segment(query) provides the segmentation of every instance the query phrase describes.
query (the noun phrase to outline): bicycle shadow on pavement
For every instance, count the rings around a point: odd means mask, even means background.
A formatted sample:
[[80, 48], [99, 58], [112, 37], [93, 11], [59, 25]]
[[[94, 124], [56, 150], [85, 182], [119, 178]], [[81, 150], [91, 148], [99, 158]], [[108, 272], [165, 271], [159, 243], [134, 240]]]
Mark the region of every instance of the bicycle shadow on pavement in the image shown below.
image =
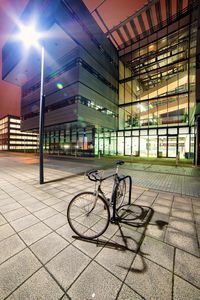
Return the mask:
[[[73, 236], [73, 238], [86, 242], [94, 244], [98, 247], [106, 248], [124, 252], [129, 251], [133, 252], [133, 261], [136, 256], [136, 254], [140, 256], [141, 260], [140, 266], [135, 268], [131, 267], [130, 271], [138, 273], [142, 273], [147, 270], [147, 266], [145, 262], [144, 257], [150, 255], [147, 253], [145, 253], [140, 249], [142, 244], [145, 237], [147, 227], [153, 215], [154, 211], [151, 207], [144, 206], [140, 206], [141, 213], [136, 217], [132, 217], [127, 223], [127, 219], [122, 221], [120, 218], [114, 223], [118, 226], [118, 230], [116, 232], [109, 240], [102, 238], [98, 238], [91, 240], [83, 238], [77, 236]], [[161, 225], [159, 219], [158, 224], [154, 224], [159, 228]], [[128, 269], [122, 265], [117, 265], [121, 268]], [[165, 226], [165, 224], [162, 225]], [[135, 229], [132, 228], [135, 227]], [[129, 216], [130, 219], [130, 215]]]

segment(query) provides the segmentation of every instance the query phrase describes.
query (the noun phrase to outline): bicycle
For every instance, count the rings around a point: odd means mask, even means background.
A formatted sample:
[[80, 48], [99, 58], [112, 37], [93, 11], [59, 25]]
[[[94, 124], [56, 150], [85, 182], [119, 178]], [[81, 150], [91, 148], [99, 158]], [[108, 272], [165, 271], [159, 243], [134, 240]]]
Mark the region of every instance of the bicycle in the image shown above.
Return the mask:
[[[91, 170], [86, 173], [87, 177], [92, 181], [95, 182], [95, 188], [94, 192], [82, 192], [76, 195], [70, 202], [67, 211], [67, 216], [68, 222], [71, 228], [76, 234], [82, 238], [91, 239], [97, 238], [105, 232], [109, 224], [110, 220], [112, 221], [110, 217], [110, 210], [109, 206], [113, 208], [113, 212], [116, 212], [122, 205], [124, 201], [126, 192], [126, 185], [125, 176], [119, 176], [118, 172], [119, 170], [119, 166], [124, 164], [124, 161], [116, 161], [116, 169], [115, 173], [105, 177], [102, 176], [100, 171], [95, 169]], [[114, 181], [111, 198], [107, 198], [105, 194], [102, 190], [101, 186], [104, 181], [113, 176]], [[115, 223], [115, 218], [113, 220]]]

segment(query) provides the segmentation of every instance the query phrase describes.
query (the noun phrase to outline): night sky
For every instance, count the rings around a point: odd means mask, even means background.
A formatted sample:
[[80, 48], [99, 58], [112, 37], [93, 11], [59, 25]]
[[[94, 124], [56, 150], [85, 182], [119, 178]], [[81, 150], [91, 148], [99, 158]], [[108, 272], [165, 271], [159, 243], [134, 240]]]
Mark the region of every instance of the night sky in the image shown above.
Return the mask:
[[[16, 115], [20, 116], [20, 102], [21, 92], [19, 88], [11, 84], [1, 80], [2, 76], [2, 53], [1, 49], [4, 44], [15, 26], [15, 24], [12, 16], [20, 16], [23, 10], [28, 2], [28, 0], [0, 0], [0, 118], [8, 114], [12, 115]], [[135, 1], [131, 0], [84, 0], [84, 2], [87, 6], [91, 13], [96, 8], [98, 8], [98, 12], [103, 16], [103, 18], [109, 29], [116, 25], [125, 19], [132, 14], [138, 9], [142, 7], [147, 1], [143, 0], [139, 0]], [[94, 19], [95, 17], [95, 13], [93, 13]]]

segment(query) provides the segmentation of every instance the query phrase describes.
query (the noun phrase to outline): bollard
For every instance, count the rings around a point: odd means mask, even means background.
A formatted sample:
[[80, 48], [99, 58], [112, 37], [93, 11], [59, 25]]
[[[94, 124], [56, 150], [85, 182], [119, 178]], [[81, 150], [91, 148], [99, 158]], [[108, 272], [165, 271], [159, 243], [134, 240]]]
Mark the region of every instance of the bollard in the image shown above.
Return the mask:
[[101, 155], [101, 150], [99, 150], [98, 155], [99, 160], [101, 158], [100, 155], [101, 157], [100, 153]]
[[178, 167], [179, 157], [179, 152], [176, 156], [176, 167]]

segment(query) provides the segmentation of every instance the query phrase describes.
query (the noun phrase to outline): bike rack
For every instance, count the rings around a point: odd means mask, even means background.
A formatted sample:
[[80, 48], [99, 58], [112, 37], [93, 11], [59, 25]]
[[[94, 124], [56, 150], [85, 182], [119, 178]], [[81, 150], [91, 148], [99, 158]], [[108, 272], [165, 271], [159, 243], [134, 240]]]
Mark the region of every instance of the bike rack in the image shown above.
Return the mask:
[[[116, 187], [112, 195], [112, 199], [111, 200], [113, 204], [113, 214], [111, 220], [112, 223], [116, 223], [118, 221], [118, 217], [116, 215], [116, 193], [117, 187]], [[119, 180], [119, 182], [123, 180], [124, 180], [128, 179], [129, 181], [129, 190], [128, 201], [128, 205], [132, 204], [131, 203], [131, 199], [132, 187], [132, 179], [130, 175], [125, 175], [127, 176], [121, 176]]]

